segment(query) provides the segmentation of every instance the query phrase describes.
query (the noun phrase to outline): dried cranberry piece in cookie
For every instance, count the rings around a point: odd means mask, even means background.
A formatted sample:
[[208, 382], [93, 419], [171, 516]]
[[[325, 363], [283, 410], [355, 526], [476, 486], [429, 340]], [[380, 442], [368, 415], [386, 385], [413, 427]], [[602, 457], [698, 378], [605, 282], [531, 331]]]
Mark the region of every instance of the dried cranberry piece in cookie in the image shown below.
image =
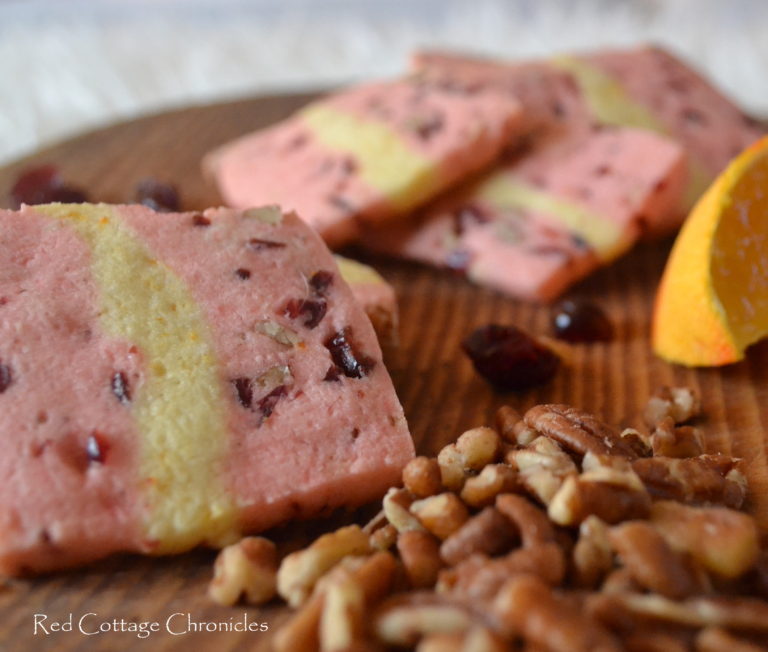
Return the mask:
[[310, 329], [316, 328], [322, 320], [327, 311], [327, 302], [323, 299], [291, 299], [285, 306], [284, 312], [289, 318], [294, 319], [304, 316], [303, 325]]
[[315, 295], [324, 297], [328, 289], [332, 285], [334, 276], [332, 272], [325, 270], [320, 270], [311, 276], [309, 280], [309, 285]]
[[271, 415], [278, 401], [287, 395], [287, 385], [281, 385], [276, 387], [265, 396], [258, 401], [257, 405], [261, 413], [263, 419], [265, 419]]
[[246, 377], [238, 377], [230, 381], [235, 389], [239, 403], [245, 408], [250, 408], [253, 400], [253, 388], [251, 379]]
[[332, 360], [337, 367], [341, 369], [345, 376], [352, 378], [362, 378], [370, 373], [376, 362], [372, 358], [357, 351], [352, 340], [352, 329], [348, 327], [337, 332], [326, 341], [325, 345], [330, 352]]
[[13, 374], [10, 366], [3, 363], [0, 359], [0, 394], [6, 391], [13, 381]]
[[89, 464], [94, 463], [101, 464], [105, 462], [107, 453], [109, 449], [109, 444], [103, 435], [99, 431], [94, 431], [88, 438], [86, 442], [86, 452]]

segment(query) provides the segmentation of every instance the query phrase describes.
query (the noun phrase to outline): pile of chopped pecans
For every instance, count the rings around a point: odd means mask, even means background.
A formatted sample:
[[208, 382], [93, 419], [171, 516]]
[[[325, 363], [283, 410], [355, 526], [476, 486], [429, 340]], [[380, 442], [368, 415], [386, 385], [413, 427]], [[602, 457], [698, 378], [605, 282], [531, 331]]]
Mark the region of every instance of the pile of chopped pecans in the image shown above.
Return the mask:
[[278, 566], [274, 546], [264, 538], [248, 538], [220, 553], [209, 595], [220, 604], [232, 604], [242, 596], [259, 605], [279, 594], [296, 612], [275, 636], [273, 648], [279, 652], [302, 650], [340, 651], [414, 648], [419, 652], [492, 652], [517, 649], [531, 652], [644, 651], [748, 652], [768, 649], [768, 551], [760, 549], [758, 529], [752, 516], [740, 511], [748, 489], [737, 460], [723, 455], [705, 455], [700, 432], [684, 424], [699, 413], [699, 402], [688, 388], [665, 388], [650, 400], [645, 415], [650, 435], [630, 428], [620, 433], [591, 416], [564, 405], [538, 405], [521, 417], [510, 406], [499, 409], [495, 426], [470, 429], [433, 458], [415, 457], [403, 471], [403, 487], [388, 490], [381, 513], [363, 528], [353, 524], [321, 537], [305, 549], [286, 556]]

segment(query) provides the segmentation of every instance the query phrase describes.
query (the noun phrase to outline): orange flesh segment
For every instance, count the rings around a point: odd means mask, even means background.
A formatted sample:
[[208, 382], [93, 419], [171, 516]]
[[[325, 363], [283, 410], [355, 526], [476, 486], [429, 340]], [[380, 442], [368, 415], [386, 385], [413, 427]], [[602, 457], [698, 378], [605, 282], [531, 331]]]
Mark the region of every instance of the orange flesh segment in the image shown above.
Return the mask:
[[714, 290], [723, 308], [736, 347], [742, 351], [748, 346], [768, 334], [768, 151], [762, 151], [745, 174], [737, 179], [724, 203], [712, 253], [711, 270]]

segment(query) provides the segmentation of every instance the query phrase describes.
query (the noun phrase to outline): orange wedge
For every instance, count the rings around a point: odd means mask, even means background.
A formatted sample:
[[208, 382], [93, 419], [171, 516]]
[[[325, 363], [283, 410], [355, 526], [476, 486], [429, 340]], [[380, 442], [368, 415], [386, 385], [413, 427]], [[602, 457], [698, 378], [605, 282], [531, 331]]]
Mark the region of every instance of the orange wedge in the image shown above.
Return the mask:
[[668, 361], [691, 366], [719, 366], [743, 359], [746, 347], [768, 335], [768, 136], [758, 141], [739, 155], [716, 180], [693, 208], [675, 242], [659, 287], [653, 316], [652, 345], [655, 353]]

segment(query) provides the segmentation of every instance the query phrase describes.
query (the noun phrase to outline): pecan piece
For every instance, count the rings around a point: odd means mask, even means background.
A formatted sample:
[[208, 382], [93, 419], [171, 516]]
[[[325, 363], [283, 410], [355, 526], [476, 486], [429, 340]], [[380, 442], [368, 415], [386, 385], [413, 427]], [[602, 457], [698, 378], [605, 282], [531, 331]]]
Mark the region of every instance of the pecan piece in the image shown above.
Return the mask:
[[573, 550], [573, 568], [574, 582], [578, 587], [593, 588], [598, 585], [611, 569], [613, 565], [613, 553], [608, 535], [609, 531], [607, 524], [596, 516], [592, 515], [580, 523], [579, 538]]
[[643, 458], [634, 461], [632, 466], [654, 499], [669, 499], [692, 504], [718, 504], [737, 509], [741, 507], [746, 494], [743, 478], [736, 468], [737, 460], [723, 455], [702, 455], [697, 457], [683, 459], [664, 457]]
[[456, 440], [456, 448], [463, 460], [464, 468], [473, 471], [479, 471], [486, 465], [496, 461], [501, 449], [501, 440], [498, 434], [493, 429], [486, 427], [476, 427], [465, 432]]
[[652, 456], [653, 452], [649, 438], [634, 428], [625, 428], [620, 434], [622, 441], [635, 451], [635, 452], [638, 457], [647, 457]]
[[325, 592], [322, 610], [319, 623], [319, 633], [320, 649], [324, 652], [341, 652], [349, 649], [364, 640], [365, 624], [365, 597], [361, 586], [349, 576], [330, 583]]
[[555, 652], [619, 652], [622, 648], [612, 634], [599, 623], [583, 614], [581, 610], [553, 592], [549, 587], [536, 577], [521, 575], [510, 580], [504, 585], [493, 603], [493, 611], [501, 621], [510, 629], [510, 633], [521, 633], [526, 640], [547, 650]]
[[412, 530], [419, 530], [423, 531], [424, 527], [416, 516], [410, 512], [410, 508], [413, 502], [413, 496], [406, 490], [393, 487], [388, 490], [383, 500], [383, 512], [390, 524], [394, 526], [400, 533]]
[[503, 494], [498, 496], [495, 503], [498, 511], [511, 521], [520, 534], [523, 547], [534, 547], [544, 543], [555, 542], [556, 538], [553, 526], [542, 511], [525, 498], [514, 494]]
[[496, 429], [499, 433], [504, 441], [521, 446], [526, 446], [529, 444], [541, 434], [526, 424], [519, 412], [508, 405], [504, 405], [497, 410], [496, 415]]
[[454, 565], [473, 554], [479, 553], [491, 555], [498, 554], [509, 549], [517, 537], [517, 529], [493, 507], [487, 507], [479, 513], [468, 520], [457, 530], [444, 540], [440, 548], [440, 555], [444, 561], [450, 565]]
[[704, 453], [704, 441], [700, 431], [690, 426], [676, 426], [671, 417], [666, 417], [656, 424], [650, 439], [653, 455], [680, 458], [696, 457]]
[[447, 538], [462, 526], [469, 517], [467, 506], [453, 493], [448, 492], [416, 501], [410, 506], [411, 513], [415, 515], [423, 526], [429, 531], [442, 540]]
[[672, 548], [689, 554], [706, 569], [726, 578], [738, 578], [754, 566], [759, 556], [759, 534], [754, 518], [747, 514], [721, 507], [709, 507], [705, 508], [693, 507], [670, 501], [658, 501], [651, 509], [650, 521]]
[[589, 597], [587, 603], [587, 610], [602, 621], [611, 624], [619, 624], [634, 621], [639, 617], [650, 620], [679, 624], [691, 627], [718, 626], [729, 628], [751, 630], [757, 632], [768, 632], [768, 602], [754, 598], [726, 596], [690, 598], [682, 601], [677, 601], [655, 594], [623, 593], [594, 594]]
[[442, 490], [441, 474], [438, 462], [433, 458], [428, 458], [423, 456], [419, 456], [409, 461], [403, 470], [403, 482], [406, 488], [415, 496], [419, 498], [423, 498], [437, 494]]
[[671, 548], [653, 526], [646, 522], [632, 521], [610, 529], [609, 537], [611, 544], [634, 579], [643, 587], [672, 599], [679, 599], [703, 592], [707, 587], [702, 573], [697, 571], [689, 558]]
[[467, 478], [461, 491], [460, 496], [463, 501], [471, 507], [478, 508], [487, 506], [492, 504], [498, 494], [512, 492], [519, 488], [518, 474], [509, 466], [502, 464], [489, 464], [476, 476]]
[[695, 645], [696, 652], [722, 652], [726, 650], [729, 652], [766, 652], [767, 648], [745, 640], [735, 636], [723, 629], [718, 627], [707, 627], [702, 629], [696, 638]]
[[505, 405], [498, 409], [495, 416], [495, 425], [498, 432], [505, 441], [515, 444], [525, 445], [530, 442], [519, 442], [516, 431], [518, 424], [522, 424], [522, 417], [519, 412], [510, 406]]
[[588, 453], [584, 459], [583, 466], [585, 470], [580, 476], [568, 476], [548, 507], [549, 517], [557, 524], [567, 526], [579, 524], [590, 515], [594, 515], [611, 524], [628, 519], [645, 517], [649, 512], [651, 504], [650, 496], [627, 460], [617, 457], [595, 456]]
[[566, 405], [549, 404], [536, 406], [527, 411], [523, 419], [527, 425], [552, 438], [569, 450], [581, 456], [589, 452], [600, 455], [617, 455], [632, 459], [637, 457], [633, 449], [622, 440], [616, 431], [593, 416]]
[[565, 575], [565, 558], [561, 547], [553, 542], [539, 544], [534, 547], [516, 549], [502, 557], [490, 559], [480, 554], [470, 556], [452, 568], [444, 569], [439, 575], [437, 588], [438, 592], [448, 592], [473, 602], [492, 599], [506, 581], [521, 574], [536, 576], [547, 585], [556, 586], [561, 583]]
[[563, 451], [557, 442], [548, 437], [540, 436], [530, 443], [526, 448], [509, 451], [506, 457], [509, 464], [518, 470], [520, 482], [530, 494], [546, 505], [548, 505], [561, 486], [566, 477], [577, 473], [577, 468], [570, 456]]
[[282, 560], [277, 576], [277, 586], [279, 594], [293, 607], [301, 605], [309, 595], [315, 583], [327, 571], [347, 555], [362, 554], [369, 552], [370, 546], [368, 537], [358, 525], [351, 525], [321, 536], [307, 548], [289, 555]]
[[642, 588], [637, 582], [628, 568], [621, 567], [613, 570], [606, 576], [601, 586], [601, 590], [604, 594], [617, 593], [642, 592]]
[[645, 631], [629, 633], [623, 641], [627, 652], [690, 652], [690, 635], [686, 632], [673, 633], [662, 629], [654, 629], [648, 630], [644, 628]]
[[400, 534], [397, 540], [397, 548], [411, 587], [418, 589], [434, 587], [440, 570], [443, 566], [440, 554], [440, 543], [432, 534], [422, 531], [407, 531]]
[[689, 388], [685, 387], [675, 387], [661, 386], [648, 401], [644, 411], [644, 420], [650, 428], [667, 418], [671, 418], [675, 424], [681, 424], [700, 414], [701, 404], [698, 395]]
[[[378, 601], [390, 590], [397, 566], [395, 559], [390, 553], [380, 552], [365, 558], [356, 557], [344, 559], [335, 567], [318, 581], [311, 596], [282, 628], [276, 632], [273, 647], [276, 652], [293, 652], [297, 650], [320, 650], [321, 621], [324, 617], [326, 592], [337, 582], [353, 582], [356, 588], [351, 590], [359, 589], [367, 607]], [[355, 631], [356, 624], [347, 620], [344, 611], [333, 607], [331, 611], [341, 615], [342, 622], [334, 623], [329, 614], [325, 618], [326, 622], [324, 636], [328, 645], [338, 636], [343, 636], [345, 631]], [[340, 602], [344, 601], [340, 595]]]
[[508, 652], [509, 646], [500, 636], [488, 628], [480, 626], [476, 626], [465, 633], [441, 634], [435, 634], [424, 637], [416, 648], [416, 652]]
[[441, 449], [437, 457], [437, 461], [439, 466], [442, 485], [447, 489], [454, 491], [460, 491], [468, 475], [465, 469], [463, 456], [457, 449], [455, 444], [449, 444]]
[[388, 523], [372, 532], [369, 539], [371, 548], [377, 550], [387, 550], [397, 543], [398, 533], [397, 529], [392, 524]]
[[277, 558], [275, 545], [267, 539], [260, 537], [246, 537], [236, 544], [226, 547], [218, 554], [214, 567], [214, 577], [208, 588], [209, 595], [214, 602], [224, 605], [234, 605], [243, 594], [249, 604], [262, 604], [272, 599], [276, 592]]
[[379, 638], [386, 644], [412, 648], [422, 636], [437, 634], [450, 634], [468, 631], [474, 625], [473, 615], [467, 607], [448, 598], [430, 593], [412, 593], [388, 599], [380, 605], [374, 618], [374, 630]]

